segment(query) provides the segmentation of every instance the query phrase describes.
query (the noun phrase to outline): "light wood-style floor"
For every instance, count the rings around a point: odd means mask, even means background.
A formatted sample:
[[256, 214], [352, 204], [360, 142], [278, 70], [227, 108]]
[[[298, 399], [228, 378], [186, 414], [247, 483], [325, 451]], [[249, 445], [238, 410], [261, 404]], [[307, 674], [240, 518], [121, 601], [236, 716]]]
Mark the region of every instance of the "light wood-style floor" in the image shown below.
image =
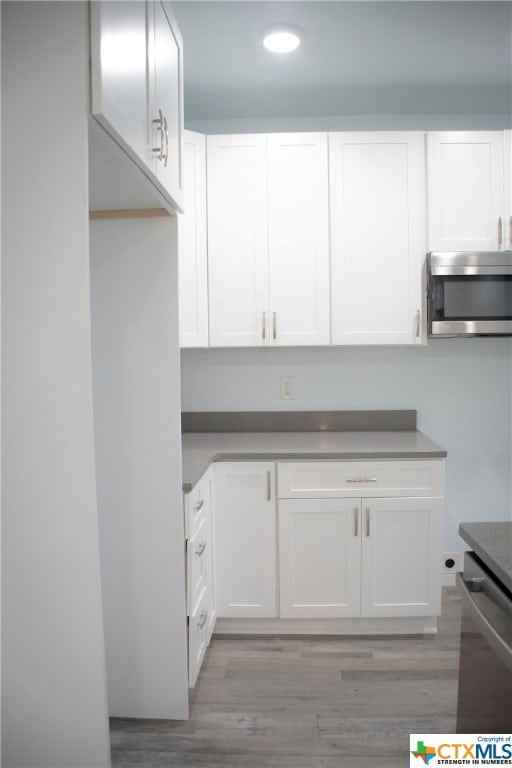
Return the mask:
[[250, 637], [213, 638], [196, 687], [191, 693], [191, 714], [189, 722], [115, 719], [111, 720], [112, 764], [114, 768], [374, 768], [396, 768], [408, 764], [409, 733], [453, 733], [455, 729], [460, 603], [454, 588], [444, 588], [443, 611], [437, 636], [316, 638]]

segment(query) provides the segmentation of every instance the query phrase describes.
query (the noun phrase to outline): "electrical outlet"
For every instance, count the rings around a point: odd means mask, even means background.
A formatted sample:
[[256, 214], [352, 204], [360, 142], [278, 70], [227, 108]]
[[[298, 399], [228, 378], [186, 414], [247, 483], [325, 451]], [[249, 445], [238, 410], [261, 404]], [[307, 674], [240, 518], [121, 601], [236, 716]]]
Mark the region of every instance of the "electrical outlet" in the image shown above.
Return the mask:
[[281, 377], [280, 395], [281, 399], [286, 400], [294, 400], [296, 395], [295, 382], [295, 377], [289, 376]]
[[453, 552], [451, 553], [443, 553], [441, 557], [442, 557], [441, 565], [442, 567], [442, 573], [455, 573], [462, 570], [462, 554], [459, 552]]

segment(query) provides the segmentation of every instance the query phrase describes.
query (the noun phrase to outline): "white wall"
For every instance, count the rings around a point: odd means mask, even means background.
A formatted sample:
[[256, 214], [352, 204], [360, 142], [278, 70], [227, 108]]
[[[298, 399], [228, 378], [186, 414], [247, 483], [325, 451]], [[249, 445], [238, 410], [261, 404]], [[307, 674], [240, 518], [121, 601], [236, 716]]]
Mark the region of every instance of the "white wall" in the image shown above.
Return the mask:
[[324, 116], [280, 117], [265, 117], [255, 116], [250, 118], [194, 119], [186, 116], [186, 128], [197, 132], [210, 134], [311, 131], [352, 131], [393, 130], [397, 131], [410, 130], [430, 131], [437, 130], [502, 130], [511, 128], [512, 119], [510, 112], [494, 113], [454, 113], [434, 114], [426, 112], [422, 114], [394, 112], [390, 114], [364, 114]]
[[[511, 501], [511, 342], [507, 340], [431, 340], [426, 347], [386, 347], [190, 350], [182, 350], [182, 410], [187, 411], [288, 410], [415, 409], [418, 413], [418, 428], [447, 450], [444, 551], [460, 551], [464, 548], [456, 532], [459, 521], [500, 520], [510, 519]], [[279, 400], [280, 377], [284, 375], [296, 376], [297, 399], [293, 401]]]
[[3, 3], [2, 8], [2, 170], [3, 486], [3, 610], [2, 633], [3, 695], [3, 766], [29, 768], [103, 768], [110, 765], [95, 482], [90, 345], [87, 160], [88, 59], [86, 3]]
[[176, 218], [96, 221], [91, 222], [91, 274], [95, 429], [109, 711], [114, 716], [157, 718], [187, 718], [188, 712], [184, 542], [181, 482], [180, 375], [178, 329]]

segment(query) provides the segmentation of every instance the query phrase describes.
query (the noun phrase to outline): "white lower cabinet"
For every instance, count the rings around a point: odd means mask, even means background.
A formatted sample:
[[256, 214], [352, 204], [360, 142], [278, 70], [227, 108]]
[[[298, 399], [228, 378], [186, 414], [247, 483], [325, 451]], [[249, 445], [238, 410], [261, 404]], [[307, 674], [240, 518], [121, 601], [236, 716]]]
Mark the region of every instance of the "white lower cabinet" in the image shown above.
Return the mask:
[[386, 617], [434, 616], [440, 612], [440, 531], [441, 499], [419, 498], [324, 499], [284, 499], [279, 501], [279, 559], [280, 615], [284, 618]]
[[434, 616], [441, 613], [440, 557], [441, 553], [441, 522], [442, 498], [386, 498], [362, 499], [360, 535], [362, 551], [361, 586], [361, 616], [373, 617]]
[[[214, 466], [214, 564], [215, 602], [220, 632], [239, 631], [330, 632], [380, 632], [435, 631], [435, 618], [440, 612], [441, 586], [441, 522], [444, 481], [444, 459], [284, 461], [275, 462], [248, 461], [217, 462]], [[199, 527], [198, 541], [203, 536]]]
[[215, 499], [215, 599], [218, 618], [276, 617], [276, 537], [275, 466], [273, 462], [217, 462], [214, 467]]
[[350, 499], [285, 499], [279, 501], [279, 560], [280, 616], [284, 618], [321, 618], [359, 615], [361, 548], [357, 530], [360, 514], [360, 503]]
[[213, 578], [212, 523], [212, 469], [210, 468], [195, 486], [190, 493], [185, 494], [184, 503], [186, 546], [188, 639], [189, 653], [189, 686], [194, 687], [204, 656], [212, 634], [216, 619]]
[[189, 665], [189, 687], [194, 687], [205, 655], [208, 644], [208, 618], [207, 595], [204, 591], [203, 596], [194, 613], [189, 616], [188, 635]]

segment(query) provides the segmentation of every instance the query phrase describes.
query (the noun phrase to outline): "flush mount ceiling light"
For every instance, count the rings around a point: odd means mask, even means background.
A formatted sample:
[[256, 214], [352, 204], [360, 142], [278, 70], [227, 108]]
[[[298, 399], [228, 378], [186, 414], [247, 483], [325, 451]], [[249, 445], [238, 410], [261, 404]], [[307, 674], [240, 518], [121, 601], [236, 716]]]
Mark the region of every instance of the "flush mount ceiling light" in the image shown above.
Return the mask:
[[301, 30], [295, 27], [287, 26], [279, 26], [268, 29], [265, 33], [263, 39], [263, 44], [266, 49], [274, 53], [287, 53], [293, 51], [300, 45], [301, 39]]

